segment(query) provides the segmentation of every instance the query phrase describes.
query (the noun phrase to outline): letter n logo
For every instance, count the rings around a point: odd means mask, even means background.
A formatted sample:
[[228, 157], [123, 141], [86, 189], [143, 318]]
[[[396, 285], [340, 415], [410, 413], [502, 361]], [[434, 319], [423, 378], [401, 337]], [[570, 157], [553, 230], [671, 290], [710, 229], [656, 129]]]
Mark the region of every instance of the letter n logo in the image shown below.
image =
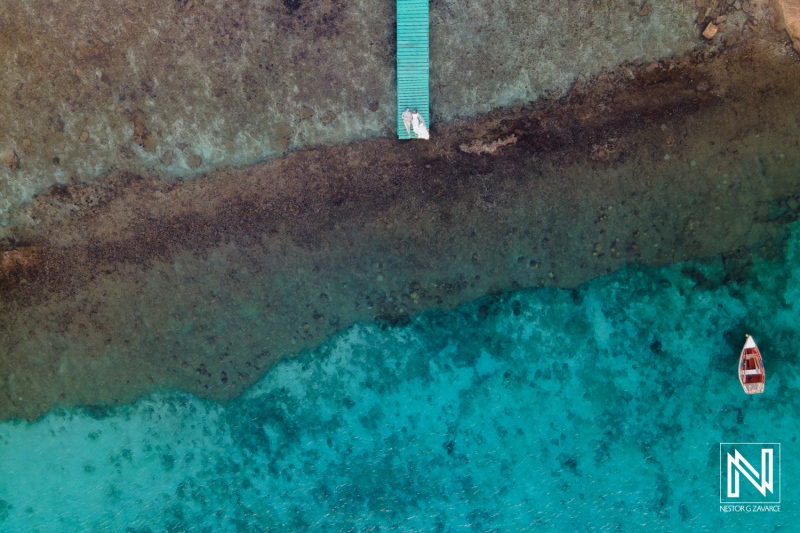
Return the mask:
[[720, 443], [720, 503], [780, 503], [780, 443]]

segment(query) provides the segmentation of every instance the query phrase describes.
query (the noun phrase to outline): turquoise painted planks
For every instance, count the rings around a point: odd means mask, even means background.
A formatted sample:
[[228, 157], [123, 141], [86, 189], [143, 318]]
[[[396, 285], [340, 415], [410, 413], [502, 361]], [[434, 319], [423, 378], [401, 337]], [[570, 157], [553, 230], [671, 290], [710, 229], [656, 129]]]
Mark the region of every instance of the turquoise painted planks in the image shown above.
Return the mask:
[[424, 119], [428, 127], [430, 127], [429, 88], [429, 0], [397, 0], [397, 117], [397, 132], [400, 139], [413, 138], [413, 131], [410, 138], [402, 121], [402, 113], [406, 108], [417, 109]]

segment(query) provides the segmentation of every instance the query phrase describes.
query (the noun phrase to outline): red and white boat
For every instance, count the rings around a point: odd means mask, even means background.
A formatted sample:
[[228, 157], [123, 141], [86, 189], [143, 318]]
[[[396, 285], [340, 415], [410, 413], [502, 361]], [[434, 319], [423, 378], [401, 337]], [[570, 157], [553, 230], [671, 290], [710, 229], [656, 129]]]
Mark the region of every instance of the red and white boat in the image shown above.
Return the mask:
[[747, 335], [746, 341], [741, 353], [738, 372], [740, 382], [746, 394], [758, 394], [764, 392], [765, 382], [765, 371], [761, 354], [755, 342], [751, 336]]

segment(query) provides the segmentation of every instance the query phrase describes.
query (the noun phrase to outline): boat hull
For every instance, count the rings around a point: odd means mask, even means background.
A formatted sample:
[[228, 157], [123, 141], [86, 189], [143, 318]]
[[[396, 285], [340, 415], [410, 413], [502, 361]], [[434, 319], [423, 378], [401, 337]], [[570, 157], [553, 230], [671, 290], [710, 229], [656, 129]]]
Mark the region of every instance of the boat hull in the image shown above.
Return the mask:
[[745, 393], [750, 394], [759, 394], [764, 392], [765, 384], [765, 371], [761, 354], [753, 338], [748, 335], [744, 346], [741, 351], [738, 369], [739, 379]]

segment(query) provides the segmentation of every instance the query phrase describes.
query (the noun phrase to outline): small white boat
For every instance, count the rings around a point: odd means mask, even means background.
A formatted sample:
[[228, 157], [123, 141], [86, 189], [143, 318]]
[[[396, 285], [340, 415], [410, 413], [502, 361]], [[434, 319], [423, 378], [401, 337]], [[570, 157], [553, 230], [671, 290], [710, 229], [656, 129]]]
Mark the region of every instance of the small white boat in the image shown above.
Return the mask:
[[746, 394], [758, 394], [764, 392], [765, 382], [765, 370], [760, 352], [755, 342], [751, 336], [747, 335], [746, 341], [742, 350], [740, 357], [738, 373], [740, 382]]

